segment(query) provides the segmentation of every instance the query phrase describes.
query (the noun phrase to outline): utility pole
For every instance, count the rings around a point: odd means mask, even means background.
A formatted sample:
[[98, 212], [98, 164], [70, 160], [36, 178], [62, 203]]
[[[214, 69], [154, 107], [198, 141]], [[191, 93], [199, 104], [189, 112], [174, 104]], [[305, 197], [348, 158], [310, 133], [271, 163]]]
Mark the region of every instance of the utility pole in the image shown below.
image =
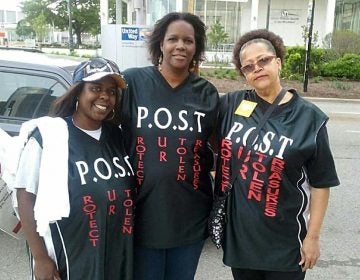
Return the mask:
[[271, 1], [271, 0], [268, 0], [267, 8], [267, 12], [266, 25], [266, 29], [269, 30], [270, 13]]
[[308, 40], [307, 44], [305, 61], [304, 78], [303, 91], [306, 92], [307, 92], [308, 80], [308, 75], [310, 62], [311, 50], [312, 37], [313, 25], [314, 16], [315, 4], [315, 0], [312, 0], [311, 15], [310, 19], [310, 23], [308, 33]]
[[69, 49], [70, 53], [74, 51], [73, 42], [72, 25], [71, 8], [71, 0], [68, 0], [68, 9], [69, 25]]

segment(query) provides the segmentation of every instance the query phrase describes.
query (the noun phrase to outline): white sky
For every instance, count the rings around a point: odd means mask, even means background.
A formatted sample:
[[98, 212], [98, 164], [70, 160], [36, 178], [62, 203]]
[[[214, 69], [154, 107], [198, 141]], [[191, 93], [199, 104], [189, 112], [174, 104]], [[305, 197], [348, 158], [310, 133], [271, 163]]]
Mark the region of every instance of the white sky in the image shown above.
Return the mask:
[[20, 10], [19, 6], [21, 1], [23, 0], [0, 0], [0, 10]]

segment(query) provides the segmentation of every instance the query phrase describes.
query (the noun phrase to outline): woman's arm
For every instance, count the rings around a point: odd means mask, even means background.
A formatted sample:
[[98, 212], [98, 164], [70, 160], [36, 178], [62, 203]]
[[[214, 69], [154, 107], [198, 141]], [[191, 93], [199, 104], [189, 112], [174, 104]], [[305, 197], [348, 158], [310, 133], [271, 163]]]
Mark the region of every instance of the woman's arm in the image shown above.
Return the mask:
[[299, 264], [302, 266], [302, 270], [304, 271], [310, 268], [311, 270], [316, 263], [320, 255], [320, 232], [326, 211], [328, 203], [329, 198], [330, 190], [329, 188], [311, 188], [310, 205], [310, 217], [308, 229], [307, 234], [303, 242], [301, 250], [301, 260]]
[[60, 279], [59, 273], [58, 273], [55, 262], [49, 257], [43, 240], [39, 235], [36, 230], [36, 225], [34, 217], [34, 208], [36, 197], [34, 194], [28, 192], [23, 188], [17, 189], [18, 210], [22, 226], [26, 239], [28, 243], [35, 262], [34, 268], [34, 272], [36, 279], [41, 280], [49, 280]]

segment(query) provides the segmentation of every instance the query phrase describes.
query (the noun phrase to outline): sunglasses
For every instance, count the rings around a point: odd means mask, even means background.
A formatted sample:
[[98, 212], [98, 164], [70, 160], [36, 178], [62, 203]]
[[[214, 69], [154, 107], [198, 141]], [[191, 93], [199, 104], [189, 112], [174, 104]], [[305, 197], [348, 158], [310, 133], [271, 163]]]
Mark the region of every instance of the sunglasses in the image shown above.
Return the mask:
[[271, 62], [277, 56], [273, 55], [270, 55], [272, 56], [266, 56], [261, 58], [254, 63], [248, 64], [246, 65], [241, 67], [240, 69], [242, 72], [242, 73], [246, 75], [247, 74], [251, 73], [255, 70], [255, 66], [258, 66], [259, 68], [263, 68]]

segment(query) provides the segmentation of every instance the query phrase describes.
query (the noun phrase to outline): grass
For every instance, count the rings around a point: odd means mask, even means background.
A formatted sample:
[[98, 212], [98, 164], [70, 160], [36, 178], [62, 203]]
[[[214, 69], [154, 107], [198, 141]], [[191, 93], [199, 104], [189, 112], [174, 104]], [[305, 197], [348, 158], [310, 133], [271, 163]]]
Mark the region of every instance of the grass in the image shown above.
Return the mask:
[[341, 81], [333, 81], [331, 84], [332, 87], [339, 90], [350, 90], [351, 88], [352, 87], [348, 84]]

